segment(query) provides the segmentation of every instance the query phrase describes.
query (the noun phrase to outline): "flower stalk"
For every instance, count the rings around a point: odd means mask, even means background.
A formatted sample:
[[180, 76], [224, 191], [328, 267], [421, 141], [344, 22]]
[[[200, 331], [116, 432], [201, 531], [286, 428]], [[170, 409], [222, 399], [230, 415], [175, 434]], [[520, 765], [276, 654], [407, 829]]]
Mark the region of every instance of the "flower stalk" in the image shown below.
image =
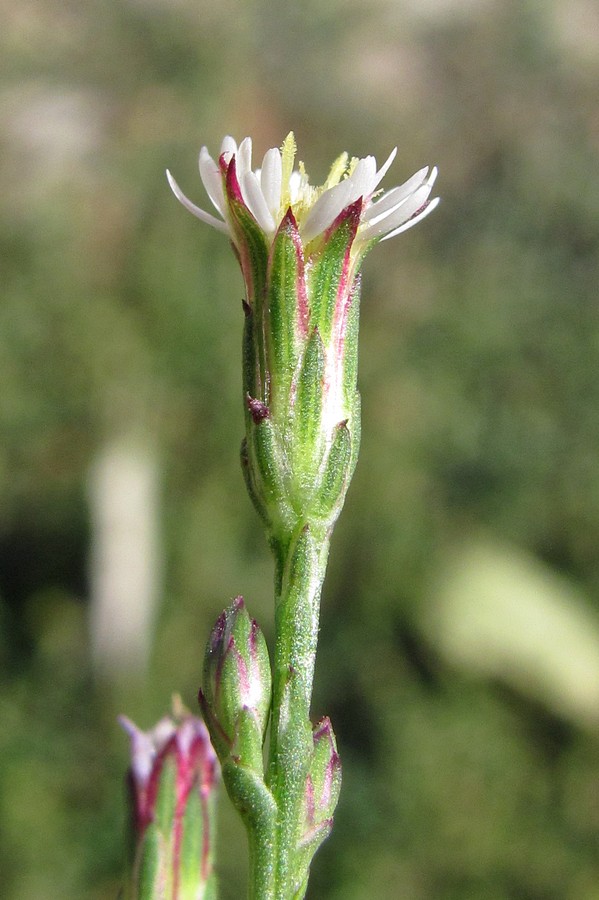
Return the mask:
[[[275, 638], [272, 684], [265, 645], [258, 639], [250, 646], [247, 636], [260, 633], [238, 600], [218, 620], [207, 648], [202, 709], [223, 769], [224, 784], [247, 826], [250, 850], [250, 899], [255, 900], [301, 900], [305, 893], [312, 857], [330, 831], [342, 777], [331, 721], [311, 725], [310, 712], [321, 594], [332, 530], [341, 510], [357, 459], [360, 440], [360, 401], [357, 384], [360, 271], [364, 256], [376, 243], [398, 235], [426, 216], [439, 202], [429, 199], [437, 170], [422, 169], [400, 186], [383, 193], [378, 187], [394, 159], [395, 149], [379, 169], [374, 158], [350, 159], [343, 153], [334, 163], [322, 187], [312, 186], [302, 163], [295, 167], [295, 139], [291, 133], [280, 148], [267, 151], [259, 169], [252, 170], [252, 142], [224, 138], [217, 162], [202, 148], [199, 160], [200, 175], [217, 216], [191, 203], [168, 172], [170, 186], [181, 203], [199, 219], [228, 234], [240, 265], [246, 289], [243, 346], [243, 384], [245, 434], [240, 458], [248, 492], [265, 527], [275, 561]], [[263, 766], [262, 745], [268, 703], [272, 698], [268, 760]]]

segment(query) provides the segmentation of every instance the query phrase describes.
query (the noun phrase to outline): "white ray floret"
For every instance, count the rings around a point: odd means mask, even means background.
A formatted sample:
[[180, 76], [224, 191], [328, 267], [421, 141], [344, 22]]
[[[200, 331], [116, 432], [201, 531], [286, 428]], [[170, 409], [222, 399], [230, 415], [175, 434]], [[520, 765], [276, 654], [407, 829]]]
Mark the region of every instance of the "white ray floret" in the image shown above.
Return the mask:
[[419, 212], [406, 221], [399, 227], [395, 229], [381, 238], [381, 241], [394, 237], [407, 230], [430, 214], [439, 205], [440, 199], [438, 196], [431, 201]]
[[[272, 147], [264, 156], [261, 168], [252, 171], [252, 141], [248, 136], [238, 145], [231, 136], [226, 136], [221, 143], [220, 158], [228, 166], [235, 157], [236, 176], [245, 205], [269, 241], [273, 239], [283, 217], [290, 206], [296, 219], [304, 246], [325, 232], [348, 206], [361, 200], [362, 204], [357, 239], [359, 243], [388, 239], [411, 227], [431, 212], [438, 204], [438, 197], [430, 202], [429, 198], [438, 170], [423, 167], [402, 185], [382, 193], [377, 189], [398, 153], [396, 147], [378, 170], [374, 156], [348, 161], [348, 154], [342, 154], [335, 162], [324, 184], [319, 187], [311, 185], [302, 163], [294, 170], [295, 140], [290, 133], [280, 150]], [[221, 218], [216, 217], [197, 206], [185, 196], [168, 170], [169, 183], [176, 197], [192, 214], [235, 239], [231, 224], [221, 167], [210, 155], [206, 147], [202, 147], [199, 158], [200, 175], [209, 198]]]
[[185, 196], [168, 169], [166, 172], [169, 184], [174, 194], [184, 207], [194, 215], [201, 220], [219, 230], [229, 234], [229, 228], [225, 221], [218, 219], [197, 206]]
[[252, 141], [250, 137], [244, 138], [240, 144], [236, 154], [236, 167], [238, 180], [241, 182], [246, 174], [251, 171], [252, 149]]
[[201, 178], [207, 193], [218, 212], [224, 217], [226, 208], [226, 202], [223, 189], [222, 179], [222, 175], [218, 166], [209, 154], [207, 149], [204, 145], [200, 151], [199, 162], [199, 169]]
[[248, 208], [262, 229], [269, 235], [273, 234], [276, 229], [275, 222], [268, 207], [266, 199], [261, 186], [260, 180], [255, 172], [247, 171], [240, 177], [240, 185], [244, 199]]
[[277, 148], [273, 148], [265, 154], [260, 172], [260, 185], [268, 208], [273, 218], [277, 217], [280, 209], [281, 201], [282, 165], [280, 152]]

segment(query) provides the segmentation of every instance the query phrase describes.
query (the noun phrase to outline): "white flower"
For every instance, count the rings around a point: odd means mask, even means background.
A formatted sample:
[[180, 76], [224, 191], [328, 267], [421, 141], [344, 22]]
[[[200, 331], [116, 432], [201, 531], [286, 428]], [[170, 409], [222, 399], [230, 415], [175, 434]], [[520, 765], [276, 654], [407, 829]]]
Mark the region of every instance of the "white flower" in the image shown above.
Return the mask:
[[281, 149], [274, 148], [267, 151], [259, 169], [252, 170], [252, 141], [248, 136], [238, 145], [229, 135], [222, 142], [218, 164], [210, 155], [206, 147], [202, 147], [199, 158], [200, 175], [207, 193], [220, 218], [198, 207], [185, 196], [168, 170], [167, 177], [174, 194], [187, 209], [203, 221], [235, 238], [223, 182], [226, 169], [234, 158], [236, 176], [244, 203], [270, 242], [288, 209], [292, 209], [304, 246], [328, 229], [343, 210], [361, 198], [362, 207], [357, 238], [362, 246], [365, 242], [390, 239], [411, 227], [431, 212], [438, 205], [439, 199], [428, 200], [437, 174], [437, 169], [422, 168], [402, 185], [382, 193], [377, 188], [395, 158], [397, 147], [378, 170], [374, 156], [350, 159], [345, 152], [335, 161], [324, 184], [319, 187], [311, 186], [302, 162], [293, 170], [296, 149], [294, 135], [290, 132]]

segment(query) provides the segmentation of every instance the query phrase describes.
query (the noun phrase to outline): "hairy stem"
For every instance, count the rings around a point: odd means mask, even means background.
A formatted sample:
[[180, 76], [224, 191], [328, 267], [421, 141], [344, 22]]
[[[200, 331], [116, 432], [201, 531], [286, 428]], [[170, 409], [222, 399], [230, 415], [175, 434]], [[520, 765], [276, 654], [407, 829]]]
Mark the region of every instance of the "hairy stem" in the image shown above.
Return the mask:
[[327, 562], [329, 543], [329, 530], [301, 523], [290, 536], [273, 542], [276, 565], [275, 589], [276, 595], [273, 700], [270, 729], [270, 748], [266, 778], [277, 807], [274, 844], [271, 848], [270, 872], [271, 886], [265, 890], [263, 885], [256, 885], [251, 900], [301, 900], [305, 892], [307, 881], [306, 863], [299, 858], [297, 847], [301, 833], [303, 802], [313, 743], [310, 710], [318, 630], [320, 596]]

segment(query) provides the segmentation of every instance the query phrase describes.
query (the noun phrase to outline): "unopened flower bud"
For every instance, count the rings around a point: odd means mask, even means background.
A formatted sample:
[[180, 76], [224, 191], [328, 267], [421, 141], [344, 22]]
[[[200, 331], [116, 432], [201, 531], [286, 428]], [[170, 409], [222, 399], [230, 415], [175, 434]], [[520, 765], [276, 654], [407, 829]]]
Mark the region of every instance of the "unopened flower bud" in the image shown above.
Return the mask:
[[262, 747], [269, 716], [271, 697], [271, 672], [267, 646], [261, 630], [255, 620], [250, 618], [241, 596], [218, 617], [207, 645], [204, 664], [204, 687], [200, 694], [200, 703], [216, 749], [223, 763], [229, 757], [237, 758], [241, 763], [262, 771]]
[[325, 717], [313, 727], [313, 755], [306, 781], [304, 797], [304, 831], [300, 841], [300, 851], [305, 851], [309, 860], [330, 832], [333, 824], [333, 816], [338, 800], [341, 784], [341, 765], [337, 750], [335, 738], [329, 718]]
[[129, 882], [125, 896], [130, 900], [152, 900], [161, 896], [173, 900], [207, 900], [216, 896], [215, 877], [212, 870], [215, 832], [214, 801], [219, 772], [217, 760], [204, 723], [190, 714], [175, 702], [173, 716], [162, 718], [153, 729], [145, 733], [123, 715], [119, 720], [131, 740], [131, 764], [128, 775], [131, 804], [131, 823], [134, 851]]

